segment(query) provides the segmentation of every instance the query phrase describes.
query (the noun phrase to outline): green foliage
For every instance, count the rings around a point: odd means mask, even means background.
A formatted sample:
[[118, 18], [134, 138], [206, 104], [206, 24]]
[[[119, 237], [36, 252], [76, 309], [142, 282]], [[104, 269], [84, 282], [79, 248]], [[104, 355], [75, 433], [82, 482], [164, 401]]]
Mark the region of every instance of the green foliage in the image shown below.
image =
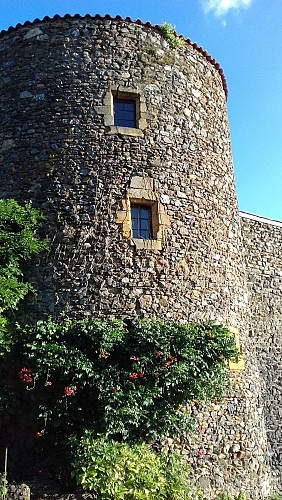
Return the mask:
[[0, 316], [0, 359], [10, 350], [12, 342], [11, 338], [7, 332], [7, 323], [8, 323], [6, 318], [2, 316]]
[[10, 199], [8, 200], [0, 200], [0, 364], [1, 368], [0, 397], [0, 411], [5, 413], [8, 407], [14, 404], [14, 392], [12, 388], [5, 380], [5, 374], [9, 368], [6, 364], [8, 354], [12, 349], [14, 341], [13, 337], [8, 330], [7, 312], [17, 309], [19, 301], [24, 298], [29, 291], [34, 291], [33, 286], [29, 283], [23, 282], [22, 264], [32, 256], [47, 248], [47, 243], [39, 239], [36, 235], [36, 231], [41, 225], [43, 217], [37, 210], [33, 209], [28, 205], [24, 207], [20, 206], [15, 200]]
[[96, 433], [131, 441], [146, 440], [167, 434], [178, 434], [192, 426], [190, 417], [184, 407], [191, 400], [207, 401], [222, 398], [229, 386], [229, 376], [225, 361], [238, 355], [235, 344], [227, 329], [213, 323], [183, 325], [172, 322], [154, 322], [139, 318], [131, 322], [88, 320], [74, 322], [66, 318], [58, 322], [49, 321], [39, 321], [35, 325], [22, 327], [18, 325], [9, 331], [12, 350], [8, 355], [5, 349], [0, 350], [4, 366], [11, 366], [22, 383], [20, 387], [34, 390], [29, 392], [32, 401], [37, 401], [41, 428], [48, 431], [63, 435], [67, 432], [82, 432], [86, 428], [91, 428]]
[[[30, 259], [32, 255], [37, 254], [42, 250], [47, 248], [47, 244], [35, 236], [35, 232], [41, 224], [43, 217], [36, 209], [32, 209], [29, 205], [22, 207], [13, 199], [7, 200], [0, 200], [0, 314], [7, 310], [16, 309], [19, 301], [31, 290], [34, 290], [31, 284], [22, 281], [23, 272], [21, 268], [23, 261]], [[0, 335], [3, 328], [5, 319], [0, 318]]]
[[238, 495], [232, 496], [231, 496], [226, 493], [222, 493], [217, 496], [217, 500], [246, 500], [246, 495], [242, 492], [241, 491]]
[[100, 437], [94, 440], [90, 432], [86, 432], [80, 441], [75, 443], [75, 457], [72, 474], [78, 484], [82, 485], [83, 489], [95, 492], [98, 498], [119, 500], [123, 499], [138, 500], [153, 500], [157, 499], [176, 500], [187, 500], [191, 498], [191, 488], [188, 481], [189, 468], [187, 464], [182, 461], [181, 457], [175, 454], [159, 453], [154, 453], [146, 443], [137, 443], [131, 447], [125, 443], [120, 443]]
[[8, 482], [4, 473], [0, 473], [0, 495], [4, 496], [5, 495], [7, 494], [7, 488]]
[[170, 24], [166, 22], [164, 22], [159, 26], [159, 30], [163, 36], [169, 43], [171, 47], [176, 48], [176, 47], [180, 48], [184, 47], [185, 42], [183, 38], [181, 38], [176, 34], [175, 30], [175, 26]]

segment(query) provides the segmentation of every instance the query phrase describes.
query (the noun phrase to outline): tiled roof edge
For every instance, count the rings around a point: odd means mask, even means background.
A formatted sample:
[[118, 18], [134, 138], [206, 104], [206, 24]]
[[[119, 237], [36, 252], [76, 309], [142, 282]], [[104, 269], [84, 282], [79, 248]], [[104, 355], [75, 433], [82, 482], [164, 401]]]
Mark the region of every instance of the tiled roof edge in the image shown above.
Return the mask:
[[249, 219], [255, 221], [266, 224], [271, 225], [277, 226], [278, 227], [282, 227], [282, 221], [279, 221], [271, 219], [266, 217], [253, 214], [241, 211], [239, 211], [239, 215], [243, 218]]
[[[128, 22], [134, 24], [141, 25], [148, 28], [155, 29], [159, 30], [160, 25], [153, 25], [148, 21], [144, 23], [139, 19], [133, 20], [129, 17], [122, 18], [122, 17], [118, 15], [114, 17], [107, 14], [104, 16], [97, 14], [93, 16], [89, 14], [84, 15], [76, 14], [75, 15], [65, 14], [63, 17], [57, 14], [52, 17], [46, 16], [41, 20], [37, 18], [32, 21], [27, 21], [23, 24], [19, 23], [15, 26], [11, 26], [6, 30], [2, 30], [0, 33], [0, 37], [5, 34], [9, 33], [22, 27], [34, 26], [38, 23], [49, 21], [55, 21], [59, 19], [83, 19], [87, 18], [96, 19], [104, 19]], [[219, 73], [221, 78], [224, 91], [227, 99], [228, 93], [226, 80], [222, 69], [217, 61], [208, 54], [203, 48], [182, 35], [178, 35], [188, 44], [192, 46], [196, 50], [199, 52], [216, 68]]]

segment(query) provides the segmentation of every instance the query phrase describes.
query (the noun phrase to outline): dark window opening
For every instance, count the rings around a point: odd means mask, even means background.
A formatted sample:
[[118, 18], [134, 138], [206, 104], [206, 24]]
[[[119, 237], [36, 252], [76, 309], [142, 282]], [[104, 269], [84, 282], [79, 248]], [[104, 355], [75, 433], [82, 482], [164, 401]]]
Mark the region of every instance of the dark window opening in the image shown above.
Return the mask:
[[132, 228], [133, 238], [140, 239], [152, 239], [152, 213], [151, 206], [143, 205], [137, 205], [133, 204], [135, 205], [131, 205], [131, 214]]
[[114, 125], [117, 126], [127, 127], [132, 128], [136, 128], [136, 104], [135, 100], [123, 99], [114, 98]]

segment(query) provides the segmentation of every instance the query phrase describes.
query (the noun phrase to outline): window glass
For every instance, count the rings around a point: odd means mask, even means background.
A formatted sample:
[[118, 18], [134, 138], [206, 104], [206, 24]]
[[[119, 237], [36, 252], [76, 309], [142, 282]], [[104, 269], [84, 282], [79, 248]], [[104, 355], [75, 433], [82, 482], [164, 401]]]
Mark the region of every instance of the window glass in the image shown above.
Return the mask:
[[114, 98], [114, 125], [117, 126], [127, 127], [132, 128], [136, 128], [136, 105], [135, 100], [120, 99]]
[[131, 205], [131, 212], [132, 228], [133, 238], [140, 239], [152, 239], [152, 219], [151, 206], [139, 205]]

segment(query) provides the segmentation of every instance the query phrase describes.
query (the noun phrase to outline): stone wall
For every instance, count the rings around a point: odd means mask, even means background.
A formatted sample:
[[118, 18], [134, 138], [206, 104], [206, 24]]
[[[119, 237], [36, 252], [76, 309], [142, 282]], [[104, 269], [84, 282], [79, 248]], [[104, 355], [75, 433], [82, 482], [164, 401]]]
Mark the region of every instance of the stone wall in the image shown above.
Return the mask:
[[[218, 65], [202, 50], [188, 40], [182, 49], [173, 49], [156, 28], [120, 18], [67, 17], [46, 19], [2, 32], [0, 38], [0, 159], [2, 179], [0, 197], [14, 197], [21, 202], [29, 201], [48, 215], [45, 230], [50, 242], [50, 251], [29, 273], [39, 292], [36, 303], [21, 312], [31, 317], [66, 311], [71, 317], [110, 316], [130, 317], [140, 315], [184, 321], [216, 319], [224, 324], [241, 328], [241, 341], [246, 357], [246, 371], [233, 377], [232, 394], [222, 407], [216, 403], [198, 411], [199, 424], [205, 429], [197, 441], [180, 443], [179, 447], [194, 467], [194, 476], [205, 489], [209, 498], [224, 487], [231, 494], [245, 488], [255, 498], [265, 498], [270, 487], [271, 475], [265, 464], [265, 427], [261, 416], [260, 393], [256, 363], [247, 334], [245, 273], [242, 262], [239, 216], [234, 184], [224, 81]], [[132, 237], [128, 209], [131, 201], [140, 198], [155, 207], [156, 236], [149, 245]], [[138, 128], [127, 130], [113, 125], [113, 99], [118, 93], [134, 95], [140, 112]]]
[[271, 468], [275, 471], [279, 482], [280, 493], [282, 493], [282, 436], [281, 429], [282, 407], [282, 370], [281, 366], [282, 352], [282, 338], [281, 334], [282, 322], [282, 223], [249, 214], [241, 213], [242, 219], [242, 232], [248, 279], [250, 315], [250, 334], [254, 341], [263, 388], [264, 413], [268, 438]]

